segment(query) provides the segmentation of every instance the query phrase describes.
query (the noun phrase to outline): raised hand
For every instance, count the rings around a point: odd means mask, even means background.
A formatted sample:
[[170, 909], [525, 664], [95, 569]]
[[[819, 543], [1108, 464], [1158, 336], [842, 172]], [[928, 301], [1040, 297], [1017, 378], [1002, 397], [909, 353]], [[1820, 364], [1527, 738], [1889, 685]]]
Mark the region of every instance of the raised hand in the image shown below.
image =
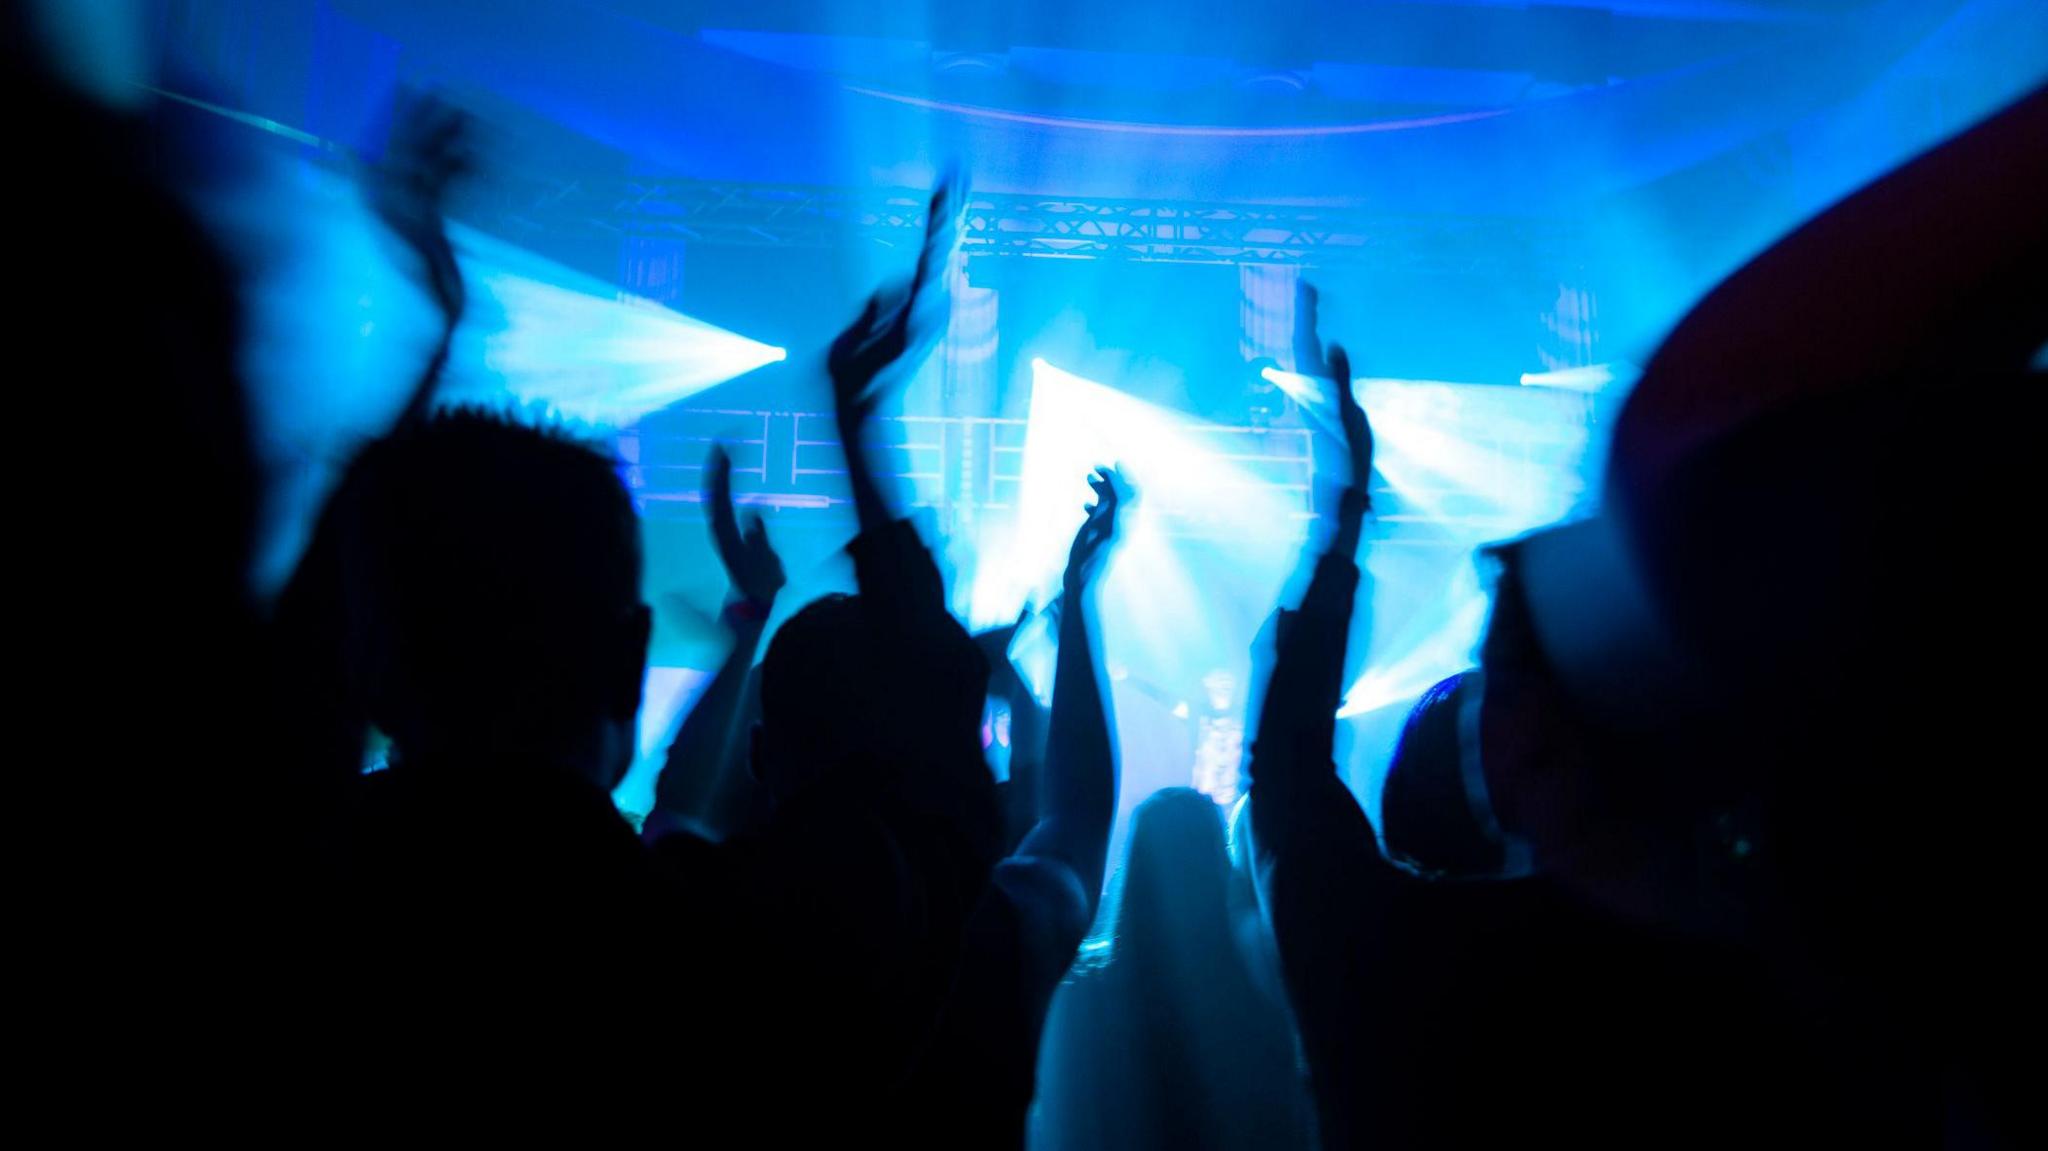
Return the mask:
[[476, 167], [472, 146], [473, 127], [467, 114], [430, 93], [402, 94], [384, 158], [367, 173], [368, 201], [387, 226], [419, 257], [424, 281], [448, 327], [453, 327], [466, 305], [466, 292], [446, 230], [444, 211], [450, 186]]
[[731, 491], [732, 460], [722, 445], [714, 445], [707, 462], [704, 501], [708, 510], [714, 544], [735, 593], [764, 616], [787, 581], [784, 567], [768, 538], [764, 522], [758, 513], [750, 512], [743, 531], [738, 519]]
[[959, 242], [964, 193], [957, 179], [948, 174], [934, 191], [928, 209], [926, 230], [912, 278], [888, 300], [882, 292], [870, 297], [859, 317], [833, 341], [827, 360], [842, 424], [858, 424], [870, 416], [881, 397], [875, 386], [877, 379], [897, 362], [928, 353], [942, 324], [933, 324], [933, 317], [944, 311], [944, 276]]
[[1297, 373], [1332, 381], [1340, 423], [1350, 466], [1348, 485], [1364, 501], [1372, 465], [1374, 444], [1370, 425], [1356, 397], [1348, 355], [1340, 345], [1332, 344], [1325, 348], [1319, 332], [1319, 292], [1310, 282], [1301, 279], [1296, 286], [1293, 348]]
[[1345, 349], [1341, 345], [1331, 344], [1328, 350], [1326, 362], [1335, 384], [1336, 400], [1350, 467], [1349, 485], [1363, 494], [1368, 484], [1374, 458], [1374, 439], [1368, 419], [1357, 397], [1351, 374], [1351, 365]]
[[[880, 530], [895, 518], [893, 484], [871, 456], [870, 421], [884, 394], [876, 382], [889, 371], [927, 353], [942, 327], [946, 308], [944, 276], [959, 239], [962, 193], [955, 178], [948, 176], [933, 193], [928, 212], [927, 228], [912, 280], [895, 301], [886, 303], [880, 292], [868, 300], [860, 316], [834, 340], [828, 355], [838, 429], [846, 453], [848, 482], [863, 533]], [[900, 384], [908, 377], [908, 371], [896, 371], [890, 382]]]
[[414, 384], [398, 423], [412, 423], [425, 415], [452, 350], [453, 338], [467, 304], [466, 288], [445, 223], [446, 198], [451, 185], [474, 167], [467, 114], [429, 94], [402, 95], [384, 159], [365, 174], [367, 200], [389, 229], [416, 254], [420, 262], [419, 275], [442, 316], [440, 339]]
[[[783, 565], [770, 545], [759, 515], [752, 515], [742, 531], [732, 502], [730, 457], [721, 445], [714, 445], [707, 461], [704, 497], [715, 545], [736, 597], [723, 618], [734, 642], [717, 672], [686, 716], [669, 747], [655, 790], [655, 808], [642, 832], [652, 841], [680, 826], [701, 825], [732, 809], [736, 788], [744, 789], [743, 772], [732, 771], [734, 737], [746, 702], [749, 673], [775, 597], [786, 582]], [[695, 616], [696, 610], [677, 597], [674, 607]]]
[[1331, 373], [1324, 356], [1319, 334], [1319, 294], [1316, 288], [1304, 278], [1296, 281], [1294, 320], [1292, 340], [1296, 374], [1327, 379]]
[[1093, 586], [1116, 539], [1119, 509], [1134, 498], [1134, 491], [1114, 468], [1104, 467], [1096, 470], [1088, 479], [1096, 499], [1087, 509], [1087, 517], [1073, 541], [1064, 578], [1065, 591], [1082, 592]]
[[1059, 600], [1058, 641], [1044, 771], [1040, 787], [1039, 822], [1019, 847], [1019, 854], [1056, 860], [1071, 868], [1087, 900], [1085, 920], [1093, 916], [1106, 867], [1107, 845], [1116, 810], [1118, 771], [1112, 701], [1100, 650], [1093, 591], [1117, 538], [1119, 512], [1134, 496], [1115, 470], [1104, 467], [1088, 478], [1096, 498], [1073, 542]]
[[1331, 344], [1328, 351], [1328, 363], [1333, 373], [1339, 417], [1347, 451], [1349, 476], [1339, 499], [1334, 533], [1330, 541], [1329, 551], [1355, 557], [1362, 536], [1364, 515], [1370, 510], [1370, 479], [1375, 445], [1369, 422], [1357, 398], [1350, 374], [1351, 368], [1347, 353], [1340, 345]]

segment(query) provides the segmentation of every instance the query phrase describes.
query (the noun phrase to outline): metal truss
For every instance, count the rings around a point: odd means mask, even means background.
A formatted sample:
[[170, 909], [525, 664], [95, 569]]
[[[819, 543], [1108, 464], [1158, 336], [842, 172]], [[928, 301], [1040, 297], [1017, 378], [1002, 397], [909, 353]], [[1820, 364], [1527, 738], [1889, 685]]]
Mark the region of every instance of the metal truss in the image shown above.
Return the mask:
[[[615, 447], [638, 506], [651, 521], [701, 520], [702, 466], [710, 443], [723, 441], [732, 456], [735, 499], [796, 528], [809, 524], [841, 532], [852, 513], [844, 488], [843, 451], [829, 413], [784, 410], [680, 408], [616, 438]], [[1503, 495], [1530, 484], [1532, 476], [1569, 476], [1580, 467], [1596, 408], [1591, 396], [1538, 390], [1514, 392], [1531, 406], [1505, 430], [1484, 416], [1490, 407], [1464, 415], [1465, 404], [1437, 397], [1432, 427], [1469, 447], [1472, 466], [1454, 474], [1423, 471], [1395, 489], [1375, 474], [1376, 539], [1389, 544], [1465, 548], [1475, 539], [1503, 538], [1528, 528], [1527, 521], [1501, 511]], [[934, 511], [939, 528], [950, 536], [1016, 515], [1022, 502], [1027, 420], [1002, 417], [911, 415], [881, 418], [882, 465], [899, 480], [914, 505]], [[1168, 536], [1228, 543], [1258, 538], [1294, 538], [1320, 514], [1316, 433], [1299, 426], [1258, 428], [1214, 424], [1188, 419], [1178, 429], [1186, 443], [1262, 496], [1260, 507], [1286, 511], [1256, 525], [1221, 518], [1191, 493], [1157, 489], [1146, 494], [1148, 512]], [[1423, 399], [1446, 388], [1481, 385], [1424, 385]]]
[[[1577, 228], [1569, 222], [1487, 217], [1388, 215], [1348, 208], [1041, 196], [976, 192], [967, 209], [963, 247], [969, 255], [1143, 260], [1211, 264], [1264, 263], [1315, 266], [1347, 265], [1444, 272], [1484, 271], [1502, 266], [1566, 265], [1579, 249]], [[527, 186], [516, 204], [501, 201], [501, 214], [531, 228], [591, 227], [648, 239], [731, 247], [831, 248], [855, 241], [910, 245], [924, 226], [925, 196], [918, 191], [699, 181], [630, 179]]]
[[[735, 501], [784, 519], [842, 521], [851, 510], [843, 489], [843, 451], [829, 413], [681, 408], [665, 415], [661, 431], [633, 430], [615, 440], [627, 483], [644, 515], [659, 520], [701, 517], [702, 463], [710, 442], [724, 442], [733, 458]], [[883, 461], [918, 506], [935, 510], [943, 529], [1015, 514], [1021, 494], [1026, 420], [988, 417], [903, 416], [882, 418]], [[1265, 525], [1284, 535], [1316, 517], [1313, 446], [1307, 429], [1256, 429], [1189, 422], [1184, 430], [1218, 461], [1239, 469], [1248, 484], [1272, 494], [1289, 512], [1286, 521]], [[1242, 536], [1242, 524], [1226, 532], [1208, 508], [1177, 503], [1172, 492], [1148, 494], [1148, 504], [1170, 536], [1229, 539]]]

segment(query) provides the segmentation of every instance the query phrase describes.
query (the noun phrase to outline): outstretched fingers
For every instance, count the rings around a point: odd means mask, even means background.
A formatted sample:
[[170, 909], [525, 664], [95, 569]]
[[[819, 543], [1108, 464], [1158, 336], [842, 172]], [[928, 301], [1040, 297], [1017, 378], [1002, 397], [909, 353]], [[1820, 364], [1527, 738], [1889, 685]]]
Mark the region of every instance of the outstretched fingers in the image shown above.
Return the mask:
[[730, 571], [743, 546], [742, 534], [737, 522], [731, 488], [732, 459], [723, 444], [714, 444], [705, 467], [706, 483], [704, 497], [715, 545], [722, 561]]
[[1368, 484], [1373, 458], [1373, 438], [1368, 419], [1356, 395], [1348, 354], [1341, 345], [1331, 344], [1328, 359], [1333, 374], [1340, 421], [1348, 453], [1351, 473], [1349, 482], [1352, 487], [1363, 490]]

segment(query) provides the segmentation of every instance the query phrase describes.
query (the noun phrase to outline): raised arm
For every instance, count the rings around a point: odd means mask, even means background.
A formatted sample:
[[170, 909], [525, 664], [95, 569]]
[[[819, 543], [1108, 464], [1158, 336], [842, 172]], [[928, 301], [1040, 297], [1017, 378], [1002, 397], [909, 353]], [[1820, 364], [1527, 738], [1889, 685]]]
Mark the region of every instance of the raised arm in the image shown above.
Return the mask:
[[[345, 601], [347, 558], [339, 544], [354, 493], [345, 477], [315, 522], [313, 534], [277, 604], [269, 635], [285, 673], [296, 685], [287, 702], [293, 719], [278, 726], [301, 743], [289, 755], [317, 764], [324, 779], [345, 781], [360, 772], [368, 726], [351, 672], [350, 632]], [[466, 143], [469, 122], [461, 111], [428, 96], [406, 96], [395, 107], [392, 135], [382, 162], [364, 171], [363, 194], [385, 224], [419, 259], [418, 273], [442, 317], [442, 331], [436, 347], [414, 383], [395, 426], [421, 417], [430, 404], [466, 304], [466, 289], [446, 232], [443, 213], [448, 189], [473, 167]]]
[[732, 752], [754, 659], [778, 595], [787, 582], [782, 562], [770, 543], [760, 515], [751, 513], [743, 531], [736, 514], [731, 491], [731, 459], [722, 446], [714, 446], [707, 462], [704, 498], [716, 550], [732, 585], [722, 617], [733, 641], [727, 657], [678, 730], [670, 746], [656, 787], [656, 803], [643, 832], [651, 839], [691, 823], [707, 827], [725, 806], [721, 794], [738, 783], [729, 767], [737, 760]]
[[864, 1082], [890, 1081], [923, 1050], [960, 977], [969, 919], [982, 900], [1004, 843], [994, 784], [979, 741], [989, 663], [946, 606], [943, 583], [931, 554], [896, 505], [871, 457], [874, 415], [935, 340], [946, 309], [939, 284], [952, 244], [951, 191], [943, 188], [932, 200], [933, 217], [915, 278], [899, 304], [886, 309], [876, 298], [834, 343], [829, 360], [836, 412], [861, 529], [848, 548], [857, 575], [856, 624], [842, 639], [859, 645], [857, 670], [842, 684], [844, 711], [858, 717], [838, 731], [812, 733], [836, 741], [837, 768], [779, 804], [755, 847], [796, 861], [779, 901], [783, 931], [795, 930], [798, 950], [815, 954], [802, 975], [809, 987], [792, 1001], [848, 1014], [849, 1024], [817, 1050], [790, 1058], [824, 1058], [817, 1073]]
[[1290, 786], [1301, 772], [1330, 772], [1336, 712], [1341, 702], [1346, 645], [1360, 574], [1356, 561], [1364, 515], [1369, 509], [1368, 483], [1374, 448], [1369, 425], [1350, 384], [1350, 364], [1342, 347], [1332, 346], [1324, 369], [1336, 379], [1336, 400], [1347, 447], [1350, 475], [1339, 497], [1333, 525], [1299, 609], [1283, 615], [1276, 630], [1274, 661], [1261, 710], [1253, 757], [1254, 783], [1265, 782], [1269, 792]]
[[433, 351], [410, 391], [398, 422], [415, 421], [426, 414], [450, 355], [453, 339], [467, 306], [466, 287], [446, 228], [445, 209], [450, 187], [475, 167], [470, 147], [472, 131], [467, 114], [430, 94], [401, 96], [385, 158], [366, 172], [365, 193], [372, 208], [396, 237], [412, 250], [420, 263], [415, 274], [434, 301], [443, 323]]
[[835, 415], [845, 452], [849, 481], [862, 533], [871, 533], [900, 517], [900, 502], [891, 477], [875, 466], [872, 417], [893, 383], [898, 385], [930, 349], [943, 325], [934, 321], [949, 305], [944, 278], [959, 236], [957, 213], [961, 190], [950, 177], [936, 188], [929, 203], [926, 232], [911, 281], [890, 300], [881, 291], [870, 297], [861, 315], [834, 341], [827, 361], [834, 389]]
[[1301, 772], [1326, 773], [1331, 766], [1335, 713], [1341, 701], [1346, 644], [1360, 572], [1355, 559], [1369, 502], [1368, 492], [1374, 448], [1370, 426], [1355, 393], [1348, 354], [1334, 343], [1325, 351], [1319, 332], [1319, 294], [1305, 279], [1296, 285], [1293, 349], [1297, 372], [1330, 380], [1347, 457], [1348, 473], [1307, 592], [1298, 610], [1281, 612], [1273, 627], [1275, 644], [1252, 757], [1254, 774], [1264, 768], [1268, 793], [1283, 789]]
[[1117, 534], [1118, 511], [1130, 495], [1116, 471], [1104, 468], [1089, 479], [1096, 498], [1074, 540], [1064, 578], [1050, 727], [1040, 795], [1040, 820], [1019, 848], [1019, 854], [1056, 858], [1072, 868], [1087, 896], [1091, 917], [1104, 877], [1108, 840], [1116, 810], [1118, 767], [1107, 684], [1096, 640], [1097, 588]]
[[1355, 559], [1361, 536], [1372, 457], [1371, 430], [1353, 392], [1348, 357], [1335, 346], [1304, 370], [1333, 379], [1350, 472], [1300, 607], [1276, 621], [1274, 653], [1249, 766], [1255, 871], [1260, 900], [1272, 929], [1320, 1105], [1324, 1139], [1332, 1146], [1355, 1145], [1371, 1137], [1359, 1126], [1376, 1107], [1391, 1115], [1401, 1092], [1384, 1099], [1359, 1100], [1360, 1084], [1395, 1083], [1401, 1051], [1358, 1021], [1372, 1018], [1385, 993], [1370, 969], [1395, 919], [1387, 897], [1403, 881], [1381, 857], [1372, 828], [1334, 765], [1335, 716], [1342, 699], [1346, 645], [1361, 573]]
[[833, 343], [828, 360], [835, 410], [861, 531], [849, 546], [863, 611], [874, 630], [875, 683], [866, 687], [874, 696], [865, 733], [882, 759], [900, 767], [947, 765], [947, 773], [971, 760], [983, 785], [991, 789], [979, 743], [980, 696], [971, 716], [951, 705], [970, 675], [985, 684], [987, 664], [947, 607], [942, 577], [929, 551], [902, 512], [892, 481], [875, 462], [875, 417], [883, 401], [902, 386], [942, 333], [948, 313], [943, 278], [957, 239], [956, 189], [949, 181], [934, 191], [925, 238], [912, 280], [894, 305], [884, 306], [881, 294], [870, 298], [860, 316]]

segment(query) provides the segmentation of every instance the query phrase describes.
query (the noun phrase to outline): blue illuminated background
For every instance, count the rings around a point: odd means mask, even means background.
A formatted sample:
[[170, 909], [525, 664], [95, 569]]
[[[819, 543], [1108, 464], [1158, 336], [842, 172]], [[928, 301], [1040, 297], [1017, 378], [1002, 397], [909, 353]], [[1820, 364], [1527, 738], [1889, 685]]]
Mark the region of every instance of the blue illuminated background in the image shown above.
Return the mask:
[[[951, 572], [956, 610], [983, 626], [1050, 594], [1094, 463], [1121, 462], [1145, 491], [1103, 603], [1130, 801], [1168, 782], [1231, 793], [1256, 637], [1321, 510], [1331, 457], [1316, 432], [1329, 398], [1290, 370], [1295, 281], [1306, 274], [1323, 289], [1325, 332], [1350, 344], [1380, 445], [1368, 603], [1344, 710], [1344, 768], [1370, 804], [1400, 713], [1424, 686], [1468, 661], [1487, 606], [1473, 548], [1583, 510], [1596, 489], [1603, 423], [1662, 331], [1717, 278], [1809, 213], [2048, 76], [2048, 6], [2032, 0], [1470, 0], [845, 4], [824, 0], [99, 0], [50, 7], [75, 71], [114, 100], [143, 107], [167, 92], [198, 101], [157, 107], [239, 162], [217, 172], [200, 199], [254, 278], [251, 364], [275, 476], [267, 578], [285, 569], [337, 459], [391, 414], [431, 336], [431, 313], [349, 187], [350, 156], [379, 148], [391, 94], [401, 82], [430, 84], [483, 115], [491, 177], [458, 206], [458, 240], [476, 305], [457, 348], [451, 395], [551, 414], [615, 443], [648, 525], [648, 597], [660, 612], [644, 742], [651, 754], [721, 651], [712, 618], [723, 590], [694, 497], [707, 441], [733, 442], [740, 498], [765, 511], [794, 578], [784, 611], [850, 580], [836, 553], [852, 529], [818, 371], [821, 349], [867, 291], [911, 262], [923, 191], [944, 162], [961, 162], [975, 187], [947, 339], [908, 391], [896, 457]], [[1042, 633], [1026, 628], [1016, 655], [1040, 688], [1049, 672]], [[628, 809], [648, 804], [646, 764], [619, 795]]]

